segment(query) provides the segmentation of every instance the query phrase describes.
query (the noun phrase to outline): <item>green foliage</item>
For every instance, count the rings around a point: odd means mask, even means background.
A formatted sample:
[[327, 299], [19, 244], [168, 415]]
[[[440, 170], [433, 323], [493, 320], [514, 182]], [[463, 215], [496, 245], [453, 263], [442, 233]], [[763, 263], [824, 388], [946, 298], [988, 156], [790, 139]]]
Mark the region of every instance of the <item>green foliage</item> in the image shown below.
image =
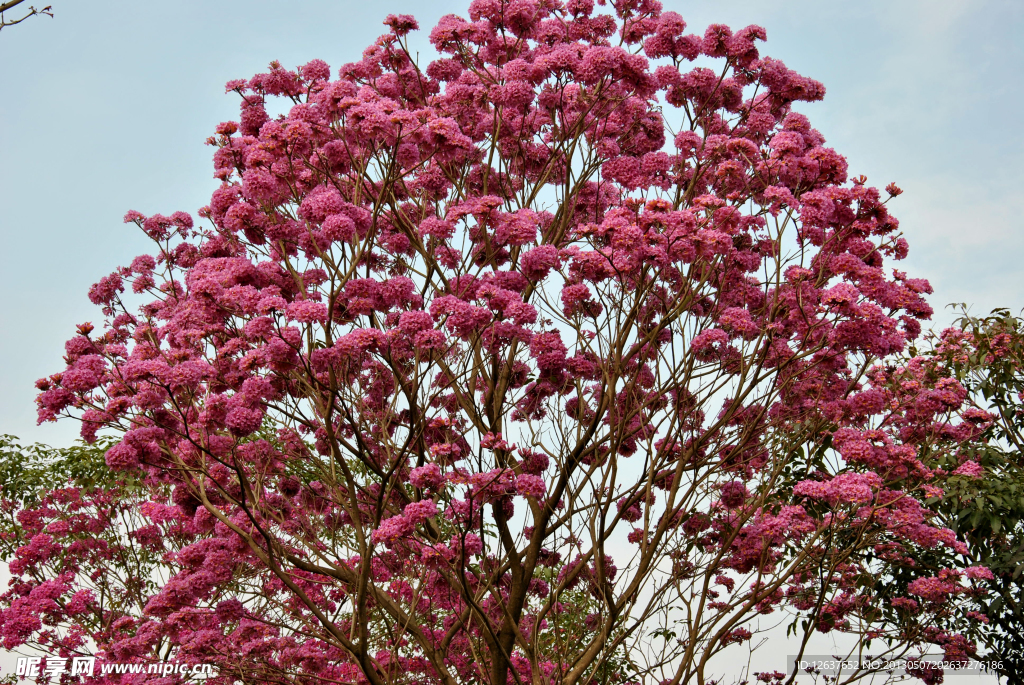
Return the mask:
[[48, 491], [70, 485], [87, 489], [111, 485], [116, 481], [123, 486], [126, 480], [125, 474], [118, 474], [116, 479], [105, 463], [104, 454], [113, 443], [110, 439], [102, 438], [92, 445], [82, 443], [66, 448], [55, 448], [38, 444], [23, 447], [13, 435], [0, 435], [0, 498], [16, 502], [22, 506], [33, 506]]
[[[944, 496], [928, 501], [935, 511], [969, 546], [971, 558], [960, 563], [989, 566], [996, 578], [988, 583], [993, 595], [975, 607], [988, 617], [990, 623], [977, 631], [976, 636], [992, 656], [1002, 661], [1001, 675], [1006, 676], [1009, 683], [1024, 683], [1024, 509], [1024, 327], [1024, 321], [1005, 310], [994, 310], [990, 316], [982, 318], [963, 316], [957, 325], [974, 338], [969, 354], [952, 356], [949, 360], [958, 380], [969, 390], [972, 404], [997, 416], [980, 441], [964, 450], [985, 468], [985, 478], [949, 477]], [[950, 454], [935, 464], [952, 472], [959, 465], [955, 454]]]

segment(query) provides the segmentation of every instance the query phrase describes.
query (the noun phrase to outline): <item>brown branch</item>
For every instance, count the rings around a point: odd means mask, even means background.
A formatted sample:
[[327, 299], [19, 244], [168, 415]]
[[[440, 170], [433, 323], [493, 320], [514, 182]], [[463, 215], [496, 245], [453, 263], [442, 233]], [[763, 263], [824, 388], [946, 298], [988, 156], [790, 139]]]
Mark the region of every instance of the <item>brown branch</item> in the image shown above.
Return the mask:
[[26, 0], [10, 0], [7, 2], [0, 4], [0, 29], [18, 24], [33, 16], [42, 15], [53, 17], [52, 7], [49, 5], [37, 10], [33, 5], [28, 8], [28, 13], [18, 19], [10, 20], [3, 18], [3, 13], [23, 3]]

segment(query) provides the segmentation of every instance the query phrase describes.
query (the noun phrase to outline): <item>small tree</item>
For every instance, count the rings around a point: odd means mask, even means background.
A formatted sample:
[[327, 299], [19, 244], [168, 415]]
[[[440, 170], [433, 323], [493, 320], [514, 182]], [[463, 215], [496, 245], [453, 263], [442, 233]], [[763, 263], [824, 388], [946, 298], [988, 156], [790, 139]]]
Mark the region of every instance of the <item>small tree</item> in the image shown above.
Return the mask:
[[[647, 0], [614, 2], [614, 14], [595, 13], [592, 1], [475, 0], [468, 20], [445, 16], [429, 36], [441, 56], [422, 70], [407, 49], [413, 18], [390, 16], [386, 33], [334, 79], [321, 60], [227, 84], [242, 99], [240, 121], [220, 124], [210, 140], [219, 187], [197, 228], [188, 214], [126, 216], [155, 241], [157, 251], [100, 280], [89, 293], [108, 319], [98, 335], [88, 323], [66, 344], [68, 368], [40, 383], [39, 420], [76, 416], [88, 441], [103, 431], [120, 436], [104, 458], [111, 469], [142, 473], [151, 501], [138, 510], [152, 521], [146, 540], [178, 569], [119, 630], [89, 636], [117, 660], [153, 660], [176, 654], [221, 664], [223, 682], [514, 683], [709, 682], [712, 656], [748, 647], [760, 617], [783, 607], [805, 614], [804, 630], [856, 630], [901, 649], [928, 641], [923, 630], [879, 631], [869, 572], [878, 549], [960, 548], [951, 531], [933, 526], [918, 499], [935, 475], [916, 456], [944, 430], [974, 430], [947, 424], [963, 388], [920, 381], [895, 393], [878, 361], [903, 350], [929, 315], [927, 282], [883, 271], [885, 259], [903, 259], [908, 249], [879, 192], [858, 178], [848, 183], [845, 161], [791, 104], [823, 97], [823, 86], [758, 53], [759, 26], [686, 35], [683, 18]], [[936, 610], [956, 593], [928, 592]], [[124, 290], [150, 299], [135, 309]]]
[[979, 564], [992, 572], [982, 573], [988, 592], [938, 620], [937, 627], [947, 633], [967, 632], [986, 648], [985, 658], [1010, 685], [1021, 683], [1024, 670], [1022, 634], [1024, 627], [1024, 465], [1020, 454], [1024, 443], [1024, 410], [1021, 403], [1024, 391], [1024, 321], [1001, 309], [986, 317], [964, 316], [952, 327], [935, 338], [927, 354], [935, 375], [958, 380], [969, 392], [963, 414], [984, 429], [976, 441], [949, 445], [928, 458], [929, 462], [949, 474], [941, 490], [936, 490], [927, 502], [943, 522], [960, 535], [968, 547], [964, 555], [935, 552], [918, 557], [916, 566], [901, 572], [909, 578], [944, 567], [968, 568]]
[[11, 589], [0, 598], [4, 608], [0, 646], [8, 650], [23, 646], [66, 655], [82, 653], [88, 639], [101, 640], [121, 618], [141, 616], [149, 598], [169, 575], [153, 546], [146, 544], [146, 527], [152, 525], [139, 508], [151, 495], [132, 474], [112, 473], [104, 464], [104, 453], [110, 441], [58, 450], [41, 446], [22, 447], [10, 436], [0, 436], [0, 485], [3, 499], [0, 503], [0, 556], [8, 565], [12, 576]]

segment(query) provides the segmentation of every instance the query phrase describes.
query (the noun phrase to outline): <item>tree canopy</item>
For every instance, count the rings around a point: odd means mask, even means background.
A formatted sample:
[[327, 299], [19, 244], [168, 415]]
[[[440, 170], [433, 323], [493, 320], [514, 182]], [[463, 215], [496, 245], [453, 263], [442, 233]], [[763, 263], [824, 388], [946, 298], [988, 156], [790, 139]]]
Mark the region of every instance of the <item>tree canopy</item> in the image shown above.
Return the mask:
[[[606, 11], [590, 1], [473, 0], [468, 19], [447, 15], [429, 34], [439, 56], [422, 68], [407, 46], [413, 18], [388, 16], [388, 31], [337, 74], [320, 60], [228, 82], [241, 110], [208, 140], [220, 186], [200, 212], [125, 216], [153, 241], [153, 252], [100, 279], [88, 292], [105, 321], [81, 324], [65, 345], [67, 368], [39, 382], [39, 421], [75, 417], [88, 444], [108, 435], [104, 478], [50, 485], [38, 502], [6, 490], [14, 584], [3, 600], [0, 633], [5, 648], [32, 643], [68, 656], [95, 646], [107, 661], [217, 663], [222, 683], [714, 683], [715, 656], [745, 653], [766, 626], [791, 619], [803, 646], [813, 632], [842, 631], [900, 656], [939, 645], [951, 659], [975, 653], [972, 617], [960, 609], [985, 594], [991, 570], [955, 560], [970, 550], [929, 508], [950, 475], [936, 464], [982, 436], [993, 422], [938, 356], [907, 354], [931, 313], [928, 282], [889, 268], [909, 252], [887, 203], [902, 191], [870, 187], [793, 105], [823, 98], [824, 86], [759, 53], [764, 29], [712, 25], [700, 36], [653, 0], [618, 0]], [[942, 562], [911, 577], [907, 560], [929, 555]], [[963, 614], [963, 631], [935, 630], [944, 617]], [[972, 477], [979, 463], [969, 459], [953, 473]]]

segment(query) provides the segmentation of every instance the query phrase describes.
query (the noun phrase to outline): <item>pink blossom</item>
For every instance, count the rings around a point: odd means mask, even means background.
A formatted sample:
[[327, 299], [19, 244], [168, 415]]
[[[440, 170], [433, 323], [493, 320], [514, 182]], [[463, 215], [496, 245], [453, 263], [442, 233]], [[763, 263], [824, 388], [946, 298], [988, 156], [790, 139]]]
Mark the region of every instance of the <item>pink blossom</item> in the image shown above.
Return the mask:
[[523, 496], [538, 499], [544, 498], [546, 491], [546, 486], [543, 479], [537, 475], [525, 474], [517, 477], [515, 488], [517, 493]]
[[373, 532], [372, 537], [374, 542], [379, 543], [393, 543], [409, 535], [412, 531], [415, 524], [412, 520], [403, 516], [393, 516], [381, 522], [380, 526]]
[[748, 493], [744, 484], [740, 481], [731, 481], [723, 486], [721, 490], [720, 500], [724, 506], [730, 509], [734, 509], [742, 506], [748, 497]]
[[444, 478], [437, 464], [428, 464], [423, 466], [412, 469], [410, 473], [410, 481], [415, 487], [426, 488], [430, 487], [436, 488], [444, 483]]
[[556, 268], [560, 263], [558, 251], [553, 245], [542, 245], [525, 252], [520, 259], [520, 268], [524, 276], [531, 281], [539, 281], [545, 279], [552, 268]]
[[966, 461], [953, 471], [953, 475], [958, 475], [970, 478], [981, 478], [985, 476], [985, 471], [981, 464], [975, 461], [970, 460]]
[[965, 574], [969, 578], [977, 580], [994, 580], [994, 576], [992, 572], [989, 568], [982, 566], [971, 566], [965, 570]]
[[286, 313], [289, 320], [294, 320], [303, 323], [326, 322], [327, 316], [327, 307], [322, 303], [303, 300], [288, 304], [286, 308]]
[[423, 523], [422, 522], [437, 515], [438, 512], [436, 504], [430, 500], [422, 500], [422, 501], [411, 503], [406, 506], [403, 511], [403, 517], [413, 524]]

